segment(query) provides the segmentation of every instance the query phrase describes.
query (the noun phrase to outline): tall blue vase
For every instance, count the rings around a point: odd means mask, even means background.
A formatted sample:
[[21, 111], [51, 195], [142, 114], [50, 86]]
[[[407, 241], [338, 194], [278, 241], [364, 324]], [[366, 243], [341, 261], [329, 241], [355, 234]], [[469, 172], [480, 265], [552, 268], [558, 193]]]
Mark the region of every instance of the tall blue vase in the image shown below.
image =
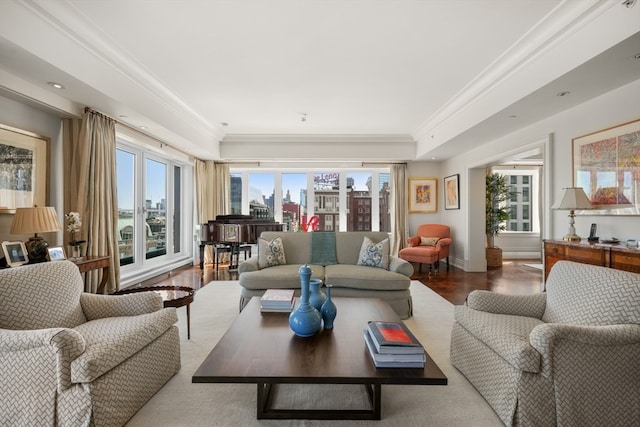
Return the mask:
[[289, 324], [291, 329], [297, 336], [304, 337], [311, 337], [321, 329], [322, 319], [320, 312], [310, 304], [309, 298], [310, 294], [309, 287], [310, 284], [311, 268], [306, 264], [300, 267], [299, 272], [301, 283], [301, 292], [300, 303], [296, 309], [289, 315]]
[[326, 284], [326, 299], [321, 308], [321, 313], [324, 325], [324, 329], [333, 329], [333, 325], [337, 314], [337, 308], [335, 304], [331, 298], [331, 291], [332, 285]]
[[311, 305], [319, 311], [320, 311], [322, 306], [326, 299], [326, 295], [321, 291], [322, 279], [310, 279], [310, 297], [309, 297]]

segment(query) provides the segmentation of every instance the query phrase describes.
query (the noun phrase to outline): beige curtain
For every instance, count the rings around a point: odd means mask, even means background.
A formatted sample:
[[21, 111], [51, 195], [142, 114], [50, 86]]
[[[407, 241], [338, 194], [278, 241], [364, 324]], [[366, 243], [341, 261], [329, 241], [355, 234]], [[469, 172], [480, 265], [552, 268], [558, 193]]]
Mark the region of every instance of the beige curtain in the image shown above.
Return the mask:
[[391, 250], [391, 254], [397, 256], [400, 250], [405, 246], [408, 235], [408, 200], [407, 191], [408, 185], [406, 173], [407, 164], [395, 164], [391, 166], [391, 177], [392, 199], [391, 206], [392, 210], [391, 215], [393, 238]]
[[[198, 216], [198, 224], [205, 224], [210, 220], [215, 219], [217, 215], [224, 215], [230, 213], [230, 184], [229, 165], [222, 163], [216, 163], [212, 161], [206, 161], [196, 160], [195, 164], [196, 184], [196, 201]], [[208, 246], [205, 251], [204, 258], [204, 263], [212, 263], [213, 259], [213, 251], [212, 247]]]
[[[69, 188], [78, 188], [70, 196], [69, 208], [80, 213], [82, 220], [81, 234], [86, 243], [86, 255], [106, 255], [111, 257], [111, 274], [103, 292], [108, 293], [116, 291], [119, 287], [120, 272], [118, 242], [118, 219], [116, 185], [116, 171], [115, 156], [116, 150], [115, 121], [99, 113], [90, 110], [84, 113], [77, 141], [71, 137], [68, 142], [70, 165], [68, 172], [69, 178]], [[96, 293], [102, 275], [101, 271], [86, 272], [85, 291]], [[74, 127], [72, 126], [69, 133], [72, 137]]]

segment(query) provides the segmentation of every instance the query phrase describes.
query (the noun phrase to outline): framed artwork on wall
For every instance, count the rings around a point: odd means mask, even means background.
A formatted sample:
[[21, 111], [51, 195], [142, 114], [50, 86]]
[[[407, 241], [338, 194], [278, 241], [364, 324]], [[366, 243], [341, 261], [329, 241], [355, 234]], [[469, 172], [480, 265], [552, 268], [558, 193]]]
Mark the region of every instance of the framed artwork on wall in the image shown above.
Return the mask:
[[48, 151], [49, 139], [32, 133], [0, 124], [0, 213], [15, 213], [15, 208], [39, 206], [47, 206]]
[[430, 213], [437, 212], [437, 200], [438, 196], [437, 191], [437, 178], [409, 178], [409, 213]]
[[444, 178], [445, 204], [445, 210], [451, 210], [460, 209], [459, 182], [459, 174], [455, 174]]
[[636, 120], [572, 139], [573, 179], [573, 187], [582, 187], [595, 209], [580, 211], [579, 214], [596, 215], [640, 215], [640, 120]]

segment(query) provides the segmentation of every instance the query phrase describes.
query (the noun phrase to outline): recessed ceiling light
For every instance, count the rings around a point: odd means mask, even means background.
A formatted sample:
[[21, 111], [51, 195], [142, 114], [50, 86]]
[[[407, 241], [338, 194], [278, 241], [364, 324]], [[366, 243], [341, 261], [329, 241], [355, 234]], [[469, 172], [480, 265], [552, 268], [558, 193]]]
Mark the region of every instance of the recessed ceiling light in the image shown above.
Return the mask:
[[640, 53], [639, 53], [635, 55], [634, 56], [635, 59], [640, 59]]
[[138, 127], [141, 129], [144, 130], [148, 129], [147, 128], [147, 127], [143, 125], [142, 125]]
[[430, 158], [433, 160], [436, 160], [437, 158], [438, 157], [434, 156]]
[[512, 119], [513, 118], [517, 118], [517, 115], [510, 115], [507, 117]]
[[62, 84], [55, 82], [48, 82], [47, 84], [57, 89], [64, 89], [64, 86]]
[[570, 94], [572, 92], [568, 91], [560, 91], [562, 92], [558, 92], [557, 95], [558, 97], [562, 97]]
[[224, 128], [225, 127], [229, 126], [229, 123], [225, 122], [221, 122], [221, 124]]
[[124, 115], [119, 115], [120, 118], [128, 118], [128, 116]]

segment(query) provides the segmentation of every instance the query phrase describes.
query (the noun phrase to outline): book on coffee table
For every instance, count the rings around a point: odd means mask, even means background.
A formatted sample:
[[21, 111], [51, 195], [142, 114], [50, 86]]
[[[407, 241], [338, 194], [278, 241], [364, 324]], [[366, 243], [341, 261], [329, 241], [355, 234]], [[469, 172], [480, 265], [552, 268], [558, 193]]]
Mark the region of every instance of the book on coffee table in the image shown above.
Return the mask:
[[398, 354], [380, 353], [376, 350], [372, 336], [368, 329], [364, 331], [364, 336], [365, 342], [375, 366], [379, 368], [424, 368], [426, 359], [425, 352], [410, 354]]
[[295, 299], [294, 294], [294, 290], [290, 289], [267, 289], [260, 299], [261, 309], [262, 312], [289, 312], [293, 310]]
[[403, 322], [369, 321], [368, 327], [373, 343], [378, 353], [387, 354], [423, 354], [424, 350], [421, 344], [413, 334], [409, 330]]

